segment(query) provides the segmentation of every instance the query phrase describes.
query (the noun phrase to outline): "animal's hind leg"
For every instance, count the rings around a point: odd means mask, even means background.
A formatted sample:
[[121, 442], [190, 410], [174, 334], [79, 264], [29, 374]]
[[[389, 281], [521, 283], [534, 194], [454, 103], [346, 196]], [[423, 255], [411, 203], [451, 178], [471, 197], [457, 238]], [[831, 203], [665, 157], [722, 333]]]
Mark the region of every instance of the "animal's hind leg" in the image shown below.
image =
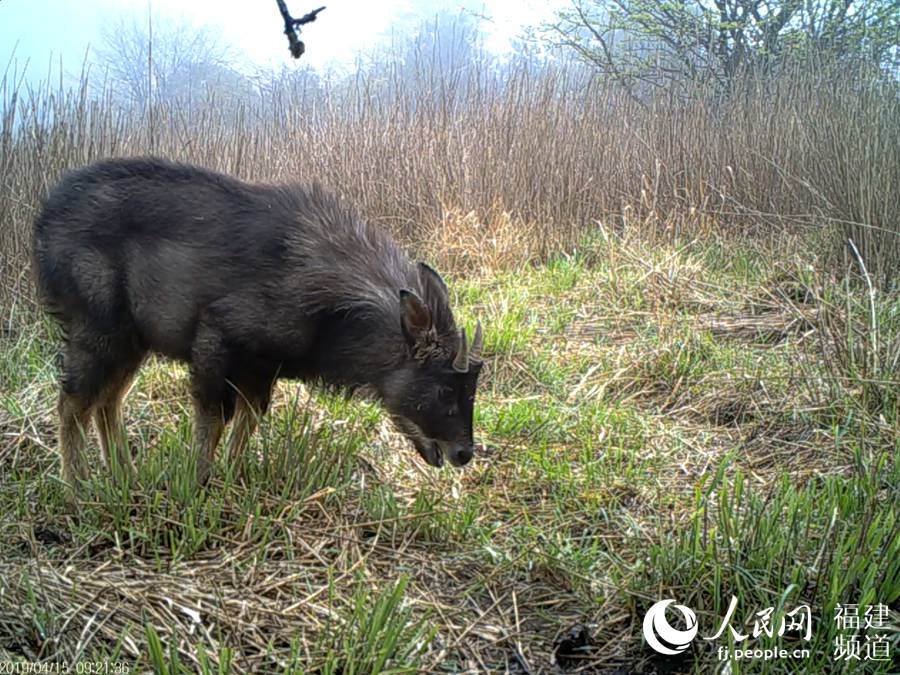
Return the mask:
[[67, 392], [64, 388], [60, 393], [57, 409], [60, 418], [59, 435], [59, 450], [61, 465], [61, 476], [64, 482], [74, 491], [77, 487], [79, 481], [87, 478], [89, 474], [84, 453], [85, 438], [90, 426], [92, 402], [90, 398], [76, 392]]
[[128, 449], [121, 409], [122, 400], [129, 387], [138, 368], [139, 368], [144, 356], [135, 354], [124, 360], [110, 376], [101, 393], [99, 401], [95, 409], [94, 414], [99, 434], [103, 460], [108, 469], [112, 467], [114, 457], [119, 468], [130, 475], [133, 468], [131, 455]]
[[65, 351], [58, 408], [60, 418], [59, 445], [62, 479], [73, 489], [77, 488], [78, 480], [88, 478], [88, 466], [84, 454], [85, 438], [89, 431], [92, 411], [98, 402], [109, 375], [108, 356], [105, 352], [106, 340], [81, 331], [70, 340]]

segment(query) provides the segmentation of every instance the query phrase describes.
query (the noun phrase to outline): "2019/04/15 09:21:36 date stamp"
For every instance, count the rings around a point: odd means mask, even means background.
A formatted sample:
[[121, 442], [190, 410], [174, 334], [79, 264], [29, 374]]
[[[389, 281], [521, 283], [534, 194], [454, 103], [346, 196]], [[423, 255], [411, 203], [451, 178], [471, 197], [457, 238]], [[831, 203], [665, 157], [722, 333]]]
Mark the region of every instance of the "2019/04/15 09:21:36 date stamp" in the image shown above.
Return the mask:
[[0, 675], [18, 675], [29, 674], [34, 675], [55, 674], [92, 675], [128, 675], [131, 671], [131, 665], [123, 661], [95, 661], [86, 660], [73, 662], [64, 661], [50, 662], [6, 661], [0, 661]]

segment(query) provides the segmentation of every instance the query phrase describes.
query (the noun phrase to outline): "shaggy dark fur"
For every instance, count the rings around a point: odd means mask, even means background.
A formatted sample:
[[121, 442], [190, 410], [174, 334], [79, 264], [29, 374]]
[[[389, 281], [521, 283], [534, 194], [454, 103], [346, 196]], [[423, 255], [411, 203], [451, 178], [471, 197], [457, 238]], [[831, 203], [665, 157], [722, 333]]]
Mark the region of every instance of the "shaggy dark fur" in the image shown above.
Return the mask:
[[48, 311], [59, 320], [66, 337], [60, 400], [60, 446], [64, 479], [71, 484], [87, 475], [82, 437], [93, 416], [98, 424], [104, 457], [130, 467], [121, 426], [120, 399], [147, 352], [155, 352], [189, 363], [196, 414], [194, 438], [201, 481], [206, 479], [224, 425], [236, 416], [230, 451], [241, 451], [258, 417], [266, 411], [274, 380], [284, 376], [352, 390], [363, 387], [375, 394], [429, 464], [440, 466], [445, 455], [456, 466], [472, 458], [472, 412], [480, 363], [475, 345], [466, 373], [452, 367], [461, 344], [443, 280], [428, 265], [413, 265], [384, 232], [364, 222], [354, 210], [320, 187], [252, 185], [197, 167], [144, 158], [103, 161], [68, 173], [48, 196], [34, 226], [33, 255], [39, 293]]

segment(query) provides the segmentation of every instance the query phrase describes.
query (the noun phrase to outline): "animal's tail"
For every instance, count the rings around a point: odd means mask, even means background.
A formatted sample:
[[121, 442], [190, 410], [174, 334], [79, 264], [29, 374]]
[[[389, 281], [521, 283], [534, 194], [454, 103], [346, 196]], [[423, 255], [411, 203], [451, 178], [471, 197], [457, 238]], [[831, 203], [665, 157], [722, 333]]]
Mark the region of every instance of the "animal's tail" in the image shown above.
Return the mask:
[[62, 303], [58, 300], [58, 295], [54, 290], [51, 283], [50, 274], [54, 262], [49, 259], [46, 247], [41, 237], [42, 216], [38, 215], [34, 225], [31, 254], [31, 264], [37, 299], [47, 316], [51, 318], [58, 327], [64, 344], [68, 342], [68, 330], [69, 318]]

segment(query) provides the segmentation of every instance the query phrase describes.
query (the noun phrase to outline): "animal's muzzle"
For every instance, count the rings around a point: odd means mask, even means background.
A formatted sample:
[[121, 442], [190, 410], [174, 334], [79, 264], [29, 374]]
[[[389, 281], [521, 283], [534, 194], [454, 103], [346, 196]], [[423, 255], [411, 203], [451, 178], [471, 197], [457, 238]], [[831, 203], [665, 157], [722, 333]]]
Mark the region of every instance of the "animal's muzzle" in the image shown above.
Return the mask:
[[460, 467], [464, 466], [470, 462], [474, 455], [474, 449], [470, 444], [456, 443], [446, 443], [438, 441], [437, 444], [442, 455], [447, 458], [450, 463], [456, 467]]

